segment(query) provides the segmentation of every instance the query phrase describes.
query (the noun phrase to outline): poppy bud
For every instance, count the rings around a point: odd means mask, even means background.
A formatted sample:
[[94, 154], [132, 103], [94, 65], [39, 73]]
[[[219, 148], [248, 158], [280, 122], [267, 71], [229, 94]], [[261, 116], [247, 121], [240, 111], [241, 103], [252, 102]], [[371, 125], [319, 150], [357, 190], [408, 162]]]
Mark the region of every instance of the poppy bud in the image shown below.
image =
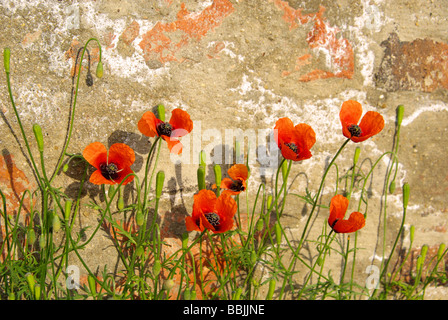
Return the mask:
[[153, 268], [153, 273], [156, 278], [160, 273], [162, 266], [160, 260], [159, 261], [158, 259], [154, 261], [153, 267], [152, 270]]
[[253, 266], [257, 261], [257, 254], [254, 250], [252, 251], [251, 252], [250, 257], [250, 261]]
[[256, 226], [256, 230], [258, 231], [262, 231], [264, 227], [264, 222], [262, 218], [261, 218], [257, 221]]
[[62, 169], [62, 170], [64, 173], [68, 171], [69, 167], [69, 166], [66, 162], [66, 165], [65, 163]]
[[217, 165], [217, 163], [214, 167], [215, 182], [217, 186], [220, 186], [221, 181], [222, 177], [221, 169], [220, 165]]
[[272, 300], [275, 289], [276, 283], [275, 279], [271, 279], [269, 283], [269, 287], [268, 292], [266, 299], [267, 300]]
[[281, 227], [279, 223], [280, 222], [276, 222], [274, 226], [275, 230], [276, 240], [278, 245], [280, 245], [282, 241], [282, 234]]
[[5, 48], [4, 51], [4, 68], [6, 73], [10, 73], [10, 50], [9, 48]]
[[401, 126], [402, 120], [403, 120], [404, 112], [404, 107], [403, 105], [399, 105], [397, 108], [397, 125], [400, 126]]
[[410, 239], [411, 243], [414, 241], [415, 227], [414, 225], [411, 225], [410, 230]]
[[395, 181], [392, 181], [389, 186], [389, 191], [392, 195], [393, 194], [396, 188], [396, 186]]
[[323, 263], [323, 259], [320, 257], [319, 256], [316, 262], [319, 266], [322, 266]]
[[139, 246], [136, 250], [136, 256], [138, 257], [142, 257], [144, 253], [144, 249], [143, 246]]
[[201, 150], [200, 154], [199, 155], [199, 165], [205, 169], [206, 165], [206, 155], [204, 151], [205, 150]]
[[117, 206], [119, 210], [123, 210], [124, 208], [124, 199], [122, 195], [120, 195], [118, 199]]
[[184, 232], [182, 235], [182, 249], [187, 251], [188, 247], [189, 236], [187, 232]]
[[34, 229], [32, 228], [30, 228], [27, 233], [28, 244], [31, 245], [33, 245], [36, 239], [36, 235]]
[[144, 218], [143, 213], [141, 209], [139, 209], [136, 214], [136, 222], [138, 226], [142, 226], [144, 222]]
[[32, 273], [28, 272], [29, 273], [25, 274], [26, 280], [28, 284], [28, 286], [32, 294], [34, 295], [34, 290], [36, 283], [35, 279]]
[[408, 205], [409, 197], [410, 188], [408, 183], [405, 183], [403, 186], [403, 208], [406, 209]]
[[356, 164], [358, 162], [360, 154], [361, 149], [359, 148], [361, 147], [356, 147], [354, 155], [354, 159], [353, 160], [354, 164]]
[[165, 175], [164, 171], [160, 171], [157, 173], [156, 182], [156, 198], [159, 199], [160, 199], [162, 192], [165, 176]]
[[196, 300], [197, 295], [196, 294], [196, 290], [192, 290], [191, 292], [190, 299], [192, 300]]
[[46, 245], [46, 240], [44, 236], [42, 234], [39, 239], [39, 246], [41, 249], [45, 247]]
[[199, 167], [197, 171], [198, 189], [200, 190], [205, 189], [205, 171], [203, 167]]
[[163, 289], [167, 291], [169, 291], [173, 288], [175, 283], [173, 279], [166, 279], [163, 284]]
[[422, 269], [423, 264], [424, 260], [424, 259], [421, 254], [417, 257], [416, 268], [417, 273], [421, 273], [420, 272]]
[[88, 283], [90, 291], [93, 296], [96, 296], [96, 281], [93, 276], [89, 274], [88, 277]]
[[34, 297], [36, 300], [40, 300], [41, 294], [41, 289], [40, 284], [36, 284], [34, 288]]
[[440, 261], [443, 257], [445, 249], [445, 247], [446, 247], [444, 243], [441, 243], [438, 250], [437, 255], [437, 259]]
[[59, 231], [61, 227], [61, 223], [58, 215], [54, 212], [53, 211], [52, 218], [52, 226], [53, 232], [57, 232]]
[[67, 222], [69, 220], [70, 216], [71, 208], [72, 204], [72, 200], [67, 200], [65, 203], [64, 214], [64, 218]]
[[97, 65], [96, 74], [97, 78], [102, 78], [103, 76], [103, 65], [101, 61], [99, 61]]
[[114, 195], [115, 187], [112, 185], [109, 186], [108, 196], [111, 198], [112, 198], [113, 193]]
[[158, 115], [160, 120], [164, 122], [165, 120], [165, 107], [161, 104], [159, 104], [158, 107]]
[[191, 292], [189, 288], [187, 287], [184, 291], [184, 296], [183, 294], [184, 300], [190, 300], [191, 298]]
[[421, 255], [423, 258], [424, 261], [425, 259], [428, 251], [428, 247], [427, 245], [423, 245], [421, 251]]
[[39, 152], [41, 152], [41, 154], [44, 150], [44, 145], [42, 132], [41, 128], [38, 124], [34, 124], [33, 126], [33, 130], [36, 140], [38, 147]]
[[240, 287], [238, 287], [234, 294], [233, 299], [234, 300], [240, 300], [240, 297], [242, 292], [242, 288]]
[[267, 206], [269, 212], [272, 208], [272, 195], [268, 195], [267, 200]]
[[8, 298], [8, 300], [15, 300], [15, 296], [14, 292], [10, 292], [12, 293], [9, 293]]

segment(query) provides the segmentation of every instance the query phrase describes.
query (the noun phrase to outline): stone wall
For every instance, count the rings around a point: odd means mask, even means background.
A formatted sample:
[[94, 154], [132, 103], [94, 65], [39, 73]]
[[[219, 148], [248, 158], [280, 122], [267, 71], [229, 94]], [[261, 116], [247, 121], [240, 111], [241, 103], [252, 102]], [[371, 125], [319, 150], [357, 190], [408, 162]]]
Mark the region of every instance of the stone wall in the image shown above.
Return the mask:
[[[194, 131], [182, 139], [185, 149], [180, 159], [170, 155], [163, 145], [158, 165], [167, 174], [165, 188], [166, 212], [162, 224], [166, 239], [176, 245], [179, 233], [185, 231], [183, 223], [185, 216], [191, 213], [192, 196], [196, 191], [196, 173], [200, 150], [206, 150], [208, 163], [223, 161], [223, 173], [229, 166], [228, 158], [233, 156], [233, 135], [249, 137], [252, 165], [250, 191], [254, 192], [260, 182], [271, 181], [274, 171], [271, 167], [263, 168], [263, 155], [269, 141], [268, 132], [273, 129], [278, 118], [288, 116], [294, 123], [305, 122], [312, 126], [317, 136], [312, 159], [294, 165], [292, 174], [296, 179], [290, 191], [304, 195], [306, 187], [315, 192], [326, 164], [344, 141], [339, 120], [339, 111], [343, 101], [351, 99], [361, 102], [364, 111], [379, 111], [385, 119], [385, 128], [380, 134], [361, 144], [361, 159], [367, 164], [393, 148], [396, 106], [405, 105], [399, 148], [399, 161], [396, 192], [388, 195], [387, 218], [391, 242], [401, 221], [401, 185], [407, 181], [412, 188], [406, 227], [416, 225], [416, 249], [425, 244], [434, 247], [447, 240], [448, 224], [446, 194], [448, 187], [448, 175], [445, 148], [448, 142], [448, 20], [448, 10], [443, 1], [415, 0], [406, 1], [356, 0], [321, 1], [235, 0], [180, 1], [176, 0], [94, 1], [21, 1], [0, 0], [0, 45], [11, 49], [11, 76], [15, 100], [28, 137], [33, 142], [32, 123], [39, 123], [44, 131], [46, 163], [52, 169], [59, 158], [66, 135], [71, 99], [72, 82], [78, 50], [92, 37], [100, 41], [104, 76], [100, 79], [94, 77], [94, 86], [86, 86], [82, 74], [77, 104], [74, 129], [68, 152], [79, 153], [91, 142], [98, 141], [108, 145], [117, 142], [128, 143], [136, 152], [135, 172], [140, 172], [149, 149], [148, 138], [140, 134], [136, 125], [144, 112], [161, 103], [167, 108], [167, 119], [174, 108], [181, 108], [189, 113], [194, 123]], [[17, 204], [17, 194], [36, 186], [31, 169], [26, 160], [18, 126], [10, 104], [3, 76], [0, 80], [1, 135], [0, 186], [7, 196], [12, 211]], [[380, 263], [382, 245], [378, 235], [383, 208], [381, 198], [384, 193], [384, 173], [389, 163], [385, 156], [371, 185], [370, 220], [360, 235], [359, 242], [368, 244], [363, 257], [365, 265]], [[291, 234], [298, 234], [305, 217], [306, 209], [296, 210], [301, 201], [291, 203], [285, 220]], [[66, 173], [60, 173], [57, 180], [68, 195], [79, 186], [79, 172], [73, 167]], [[356, 145], [352, 142], [338, 159], [341, 172], [349, 170]], [[85, 250], [92, 253], [92, 264], [102, 262], [107, 253], [97, 239]], [[101, 55], [97, 45], [92, 41], [89, 45], [91, 67], [94, 71]], [[98, 199], [99, 187], [87, 184], [83, 200]], [[81, 226], [95, 222], [95, 216], [87, 207], [79, 219]], [[315, 219], [317, 230], [325, 220], [324, 213]], [[213, 184], [213, 175], [210, 169], [206, 181]], [[325, 191], [328, 196], [333, 191], [330, 186]]]

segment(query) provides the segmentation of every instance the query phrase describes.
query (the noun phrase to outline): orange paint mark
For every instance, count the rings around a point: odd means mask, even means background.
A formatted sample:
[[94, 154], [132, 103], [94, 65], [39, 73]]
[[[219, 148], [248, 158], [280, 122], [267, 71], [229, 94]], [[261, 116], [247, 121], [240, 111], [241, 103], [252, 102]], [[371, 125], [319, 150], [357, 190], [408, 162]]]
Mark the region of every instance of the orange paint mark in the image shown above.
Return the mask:
[[139, 34], [140, 29], [140, 25], [135, 21], [133, 21], [124, 31], [121, 36], [121, 38], [125, 44], [130, 45], [135, 39]]
[[[36, 185], [28, 180], [24, 172], [18, 169], [11, 154], [4, 152], [0, 157], [0, 188], [6, 199], [6, 210], [9, 215], [16, 215], [24, 194], [26, 190], [34, 191]], [[30, 207], [30, 200], [28, 196], [26, 196], [22, 205], [21, 213], [29, 213]], [[3, 211], [3, 205], [0, 197], [1, 210]]]
[[[27, 227], [29, 223], [29, 214], [31, 210], [31, 201], [29, 197], [24, 191], [28, 190], [32, 193], [36, 187], [35, 184], [29, 181], [24, 172], [17, 168], [12, 156], [8, 153], [4, 152], [0, 157], [0, 189], [5, 197], [6, 203], [3, 203], [3, 198], [0, 197], [0, 209], [3, 213], [5, 208], [8, 215], [16, 216], [19, 212], [19, 208], [21, 207], [20, 213], [23, 218], [23, 220], [19, 222], [22, 223]], [[4, 219], [0, 217], [0, 247], [6, 238], [6, 229], [4, 223]], [[6, 258], [7, 252], [6, 245], [0, 255], [0, 261]], [[10, 233], [8, 237], [12, 237]]]
[[[77, 73], [79, 69], [79, 63], [81, 58], [82, 50], [79, 52], [79, 50], [84, 46], [80, 43], [80, 42], [75, 39], [74, 39], [71, 44], [70, 48], [65, 52], [65, 56], [66, 60], [67, 60], [71, 59], [73, 62], [73, 66], [71, 70], [71, 76], [75, 76]], [[92, 69], [92, 63], [94, 62], [98, 62], [99, 60], [99, 48], [97, 47], [92, 48], [89, 48], [91, 67]], [[78, 62], [78, 70], [75, 70], [75, 62], [77, 58], [78, 54], [78, 51], [79, 53]], [[87, 50], [86, 52], [83, 59], [83, 60], [85, 64], [88, 60]]]
[[[354, 53], [351, 45], [347, 39], [336, 36], [341, 31], [336, 27], [331, 27], [324, 17], [325, 8], [321, 5], [317, 13], [305, 14], [303, 16], [301, 8], [297, 9], [290, 7], [288, 2], [280, 0], [270, 0], [274, 1], [275, 5], [283, 11], [283, 18], [289, 25], [289, 29], [292, 30], [312, 21], [313, 25], [307, 36], [306, 40], [310, 48], [319, 52], [323, 52], [329, 56], [330, 63], [329, 70], [316, 69], [300, 77], [299, 81], [309, 81], [318, 79], [322, 79], [334, 77], [352, 79], [354, 72]], [[299, 57], [295, 67], [296, 72], [302, 67], [304, 61]], [[305, 60], [311, 59], [311, 53], [301, 57], [310, 56]], [[282, 75], [289, 75], [289, 72]]]
[[[175, 57], [179, 50], [187, 45], [192, 40], [200, 40], [208, 33], [221, 24], [225, 18], [234, 11], [233, 5], [227, 0], [215, 0], [211, 5], [199, 13], [191, 14], [186, 8], [184, 3], [181, 4], [181, 8], [177, 15], [177, 20], [173, 22], [165, 23], [158, 22], [154, 27], [142, 36], [142, 40], [139, 45], [143, 51], [143, 56], [146, 61], [157, 60], [163, 63], [171, 61], [182, 61], [182, 58]], [[174, 32], [180, 32], [180, 40], [174, 41], [169, 35]]]

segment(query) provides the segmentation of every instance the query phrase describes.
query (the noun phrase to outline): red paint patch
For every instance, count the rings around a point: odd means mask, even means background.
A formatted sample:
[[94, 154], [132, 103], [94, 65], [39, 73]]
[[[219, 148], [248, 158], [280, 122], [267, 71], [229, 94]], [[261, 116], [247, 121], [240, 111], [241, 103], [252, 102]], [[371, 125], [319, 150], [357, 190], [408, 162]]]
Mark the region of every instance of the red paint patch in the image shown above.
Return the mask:
[[[163, 63], [171, 61], [176, 61], [180, 62], [184, 59], [175, 57], [179, 50], [187, 45], [192, 40], [200, 40], [208, 33], [221, 24], [225, 18], [234, 11], [233, 5], [227, 0], [215, 0], [211, 5], [199, 13], [190, 13], [186, 8], [184, 3], [181, 4], [181, 8], [177, 15], [177, 20], [169, 23], [163, 23], [159, 22], [150, 30], [142, 36], [142, 40], [139, 45], [143, 51], [143, 56], [146, 61], [157, 60]], [[180, 38], [178, 33], [176, 36], [177, 40], [173, 40], [169, 35], [175, 32], [180, 32]]]
[[[316, 69], [301, 76], [299, 80], [305, 82], [318, 79], [332, 78], [332, 77], [352, 79], [354, 72], [354, 53], [351, 45], [347, 39], [337, 36], [340, 31], [337, 27], [331, 27], [324, 17], [325, 8], [320, 6], [319, 12], [304, 15], [301, 8], [297, 9], [292, 8], [286, 1], [278, 0], [273, 0], [276, 6], [284, 12], [283, 18], [289, 25], [289, 29], [292, 30], [313, 21], [313, 25], [307, 36], [306, 40], [309, 45], [310, 49], [328, 55], [330, 64], [327, 70], [321, 69]], [[294, 72], [298, 71], [306, 64], [311, 64], [310, 59], [315, 56], [311, 54], [307, 54], [297, 59]], [[281, 75], [286, 76], [292, 73], [292, 71], [286, 71]]]

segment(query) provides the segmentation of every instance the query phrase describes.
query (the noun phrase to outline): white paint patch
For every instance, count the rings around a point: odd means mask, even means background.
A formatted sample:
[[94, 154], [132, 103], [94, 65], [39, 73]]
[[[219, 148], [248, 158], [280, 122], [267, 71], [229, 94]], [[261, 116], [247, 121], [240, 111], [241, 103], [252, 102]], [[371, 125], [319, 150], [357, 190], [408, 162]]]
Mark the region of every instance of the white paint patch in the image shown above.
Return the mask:
[[[359, 17], [355, 17], [353, 26], [346, 26], [343, 28], [349, 35], [348, 39], [356, 39], [356, 45], [354, 48], [357, 59], [357, 68], [359, 68], [364, 80], [364, 86], [373, 86], [374, 84], [373, 80], [375, 56], [373, 51], [369, 48], [376, 42], [372, 39], [371, 35], [381, 30], [385, 24], [390, 22], [392, 20], [385, 16], [384, 12], [380, 10], [382, 1], [376, 1], [362, 0], [363, 11]], [[366, 35], [364, 31], [371, 33]]]

